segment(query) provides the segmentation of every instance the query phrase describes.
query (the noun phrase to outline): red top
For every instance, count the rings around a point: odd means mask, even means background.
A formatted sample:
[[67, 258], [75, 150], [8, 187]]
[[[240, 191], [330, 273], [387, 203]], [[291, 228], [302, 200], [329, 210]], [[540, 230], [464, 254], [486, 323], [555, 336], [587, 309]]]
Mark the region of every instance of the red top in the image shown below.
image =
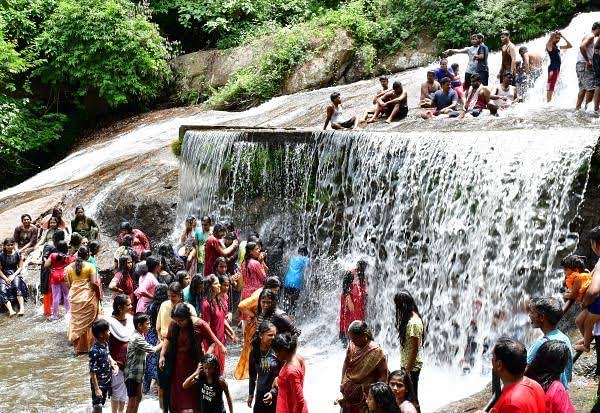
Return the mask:
[[349, 294], [350, 297], [354, 306], [354, 311], [350, 311], [346, 302], [347, 296], [343, 294], [341, 296], [340, 319], [339, 332], [347, 335], [349, 326], [354, 320], [365, 320], [366, 290], [366, 283], [361, 283], [355, 271], [354, 272], [354, 280], [351, 288]]
[[219, 250], [222, 249], [220, 241], [213, 235], [210, 235], [206, 241], [204, 246], [205, 250], [204, 263], [204, 267], [203, 271], [204, 275], [209, 275], [214, 273], [213, 268], [217, 259], [221, 254], [219, 254]]
[[[66, 254], [53, 253], [48, 257], [51, 261], [50, 274], [50, 284], [61, 284], [64, 280], [64, 269], [72, 262], [71, 257]], [[61, 259], [58, 258], [62, 255]]]
[[[131, 248], [137, 253], [139, 258], [144, 250], [150, 250], [151, 248], [149, 241], [147, 237], [141, 230], [137, 229], [133, 229], [132, 234], [133, 239]], [[118, 245], [121, 246], [122, 244], [123, 234], [119, 234], [118, 240]]]
[[569, 394], [560, 380], [555, 380], [548, 389], [546, 393], [546, 413], [575, 413], [575, 410], [570, 399]]
[[262, 287], [262, 283], [266, 278], [266, 273], [261, 263], [257, 260], [250, 258], [247, 262], [242, 264], [242, 271], [243, 281], [244, 285], [242, 295], [242, 300], [251, 296], [253, 292]]
[[290, 365], [287, 363], [282, 367], [278, 376], [278, 391], [276, 413], [308, 413], [306, 402], [303, 395], [303, 386], [305, 374], [305, 365], [303, 357], [296, 355], [300, 362], [300, 367]]
[[509, 386], [504, 387], [500, 398], [490, 413], [546, 413], [546, 397], [542, 388], [537, 382], [527, 377], [523, 377], [521, 381]]
[[[225, 319], [226, 315], [225, 308], [218, 305], [215, 301], [211, 307], [207, 299], [203, 299], [201, 305], [201, 310], [202, 318], [209, 326], [216, 337], [221, 343], [226, 344], [225, 325]], [[222, 374], [224, 373], [226, 357], [221, 351], [220, 347], [216, 347], [214, 351], [215, 356], [219, 359]], [[204, 341], [204, 351], [207, 351], [213, 341]]]

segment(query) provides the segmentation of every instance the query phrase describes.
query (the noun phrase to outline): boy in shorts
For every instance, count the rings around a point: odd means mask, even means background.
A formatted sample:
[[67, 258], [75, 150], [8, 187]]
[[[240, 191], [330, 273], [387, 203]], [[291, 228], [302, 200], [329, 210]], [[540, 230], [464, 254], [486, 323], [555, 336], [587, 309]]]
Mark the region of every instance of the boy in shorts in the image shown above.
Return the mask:
[[150, 317], [145, 313], [136, 313], [133, 318], [133, 322], [135, 330], [130, 339], [127, 350], [127, 356], [125, 368], [125, 382], [128, 396], [127, 413], [137, 413], [142, 397], [142, 385], [146, 363], [146, 356], [161, 349], [162, 342], [154, 346], [149, 344], [144, 337], [150, 328]]
[[107, 397], [110, 393], [111, 385], [111, 368], [114, 370], [119, 368], [109, 355], [108, 340], [110, 335], [108, 322], [103, 319], [98, 319], [92, 325], [92, 333], [96, 340], [89, 352], [90, 381], [92, 397], [93, 413], [101, 413]]

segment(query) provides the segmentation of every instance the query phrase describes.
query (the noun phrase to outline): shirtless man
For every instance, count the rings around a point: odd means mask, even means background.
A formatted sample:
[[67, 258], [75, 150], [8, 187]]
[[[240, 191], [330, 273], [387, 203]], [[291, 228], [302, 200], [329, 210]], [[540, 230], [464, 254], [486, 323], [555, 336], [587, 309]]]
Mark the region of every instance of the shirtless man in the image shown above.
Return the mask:
[[499, 107], [490, 101], [495, 100], [507, 101], [507, 96], [500, 96], [492, 94], [489, 88], [485, 86], [482, 86], [479, 75], [476, 74], [471, 76], [471, 87], [467, 93], [466, 102], [462, 112], [459, 116], [459, 119], [463, 119], [467, 113], [475, 117], [479, 116], [484, 109], [489, 109], [491, 114], [496, 115]]
[[594, 46], [594, 54], [592, 59], [594, 72], [594, 84], [595, 88], [594, 101], [594, 113], [599, 116], [600, 108], [600, 35], [596, 40]]
[[435, 80], [435, 71], [427, 71], [427, 81], [421, 85], [420, 96], [420, 107], [427, 108], [431, 107], [431, 103], [435, 92], [441, 89], [441, 86], [438, 81]]
[[387, 116], [386, 122], [391, 123], [392, 121], [405, 119], [408, 113], [407, 98], [407, 92], [403, 90], [401, 82], [395, 81], [392, 86], [392, 90], [388, 91], [382, 96], [377, 99], [377, 108], [374, 117], [376, 118], [380, 116]]
[[[389, 79], [385, 76], [380, 76], [379, 80], [381, 88], [374, 97], [372, 101], [373, 105], [377, 105], [377, 100], [381, 97], [387, 92], [389, 91]], [[364, 126], [369, 123], [375, 123], [378, 119], [373, 116], [376, 112], [376, 108], [369, 110], [365, 113], [364, 119], [360, 123], [360, 127]]]
[[517, 71], [516, 49], [515, 45], [511, 42], [510, 37], [510, 32], [506, 31], [502, 31], [500, 37], [502, 44], [501, 53], [502, 51], [502, 61], [501, 65], [500, 70], [497, 76], [498, 79], [502, 79], [502, 74], [509, 72], [514, 75]]
[[584, 110], [587, 109], [587, 105], [591, 102], [594, 96], [594, 71], [593, 67], [594, 41], [596, 37], [600, 36], [600, 22], [595, 22], [592, 26], [592, 31], [583, 38], [579, 48], [579, 51], [577, 59], [576, 68], [579, 86], [579, 91], [575, 110], [580, 110], [585, 97], [585, 105]]

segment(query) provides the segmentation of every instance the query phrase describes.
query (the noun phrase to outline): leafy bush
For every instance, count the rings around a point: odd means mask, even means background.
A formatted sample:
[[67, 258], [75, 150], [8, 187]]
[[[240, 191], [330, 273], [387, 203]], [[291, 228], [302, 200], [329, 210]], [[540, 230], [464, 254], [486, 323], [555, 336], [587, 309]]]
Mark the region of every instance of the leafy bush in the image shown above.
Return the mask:
[[45, 24], [45, 29], [35, 42], [45, 62], [33, 74], [58, 89], [66, 88], [80, 98], [88, 94], [93, 89], [113, 107], [130, 102], [140, 102], [152, 100], [158, 96], [170, 73], [167, 61], [167, 50], [155, 24], [150, 23], [140, 9], [127, 0], [59, 0], [56, 8]]

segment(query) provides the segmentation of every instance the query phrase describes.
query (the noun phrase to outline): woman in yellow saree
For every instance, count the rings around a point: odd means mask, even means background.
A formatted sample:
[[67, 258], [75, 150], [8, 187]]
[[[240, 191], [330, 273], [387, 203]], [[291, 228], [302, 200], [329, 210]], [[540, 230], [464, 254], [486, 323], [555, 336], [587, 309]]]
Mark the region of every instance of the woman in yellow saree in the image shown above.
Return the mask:
[[70, 288], [68, 297], [71, 308], [71, 317], [69, 325], [68, 336], [73, 345], [75, 353], [79, 354], [89, 352], [93, 341], [93, 336], [91, 332], [91, 327], [98, 315], [100, 291], [97, 282], [97, 274], [94, 265], [88, 262], [89, 254], [87, 247], [81, 247], [78, 251], [76, 261], [68, 266], [65, 270], [65, 279]]

